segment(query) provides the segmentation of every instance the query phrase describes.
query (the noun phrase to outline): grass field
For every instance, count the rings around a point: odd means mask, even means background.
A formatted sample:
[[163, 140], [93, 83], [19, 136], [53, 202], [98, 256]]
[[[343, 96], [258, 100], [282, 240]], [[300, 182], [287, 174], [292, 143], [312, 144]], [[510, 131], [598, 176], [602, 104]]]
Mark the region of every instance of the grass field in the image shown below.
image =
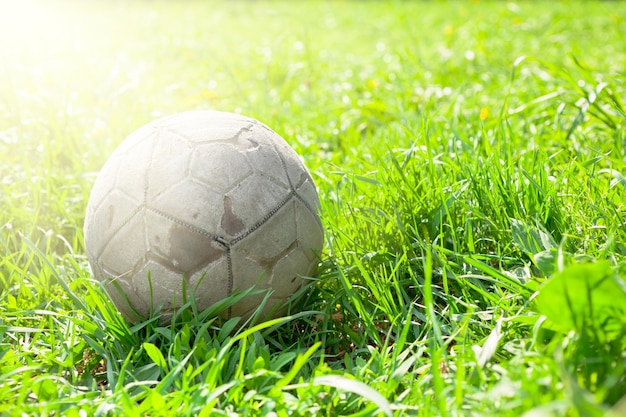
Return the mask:
[[[258, 415], [622, 416], [626, 414], [626, 8], [622, 2], [576, 1], [515, 2], [273, 1], [106, 1], [0, 2], [0, 415]], [[84, 254], [82, 228], [87, 199], [98, 169], [128, 133], [159, 116], [192, 109], [234, 110], [259, 119], [284, 136], [306, 161], [319, 188], [326, 239], [318, 275], [294, 299], [293, 316], [247, 328], [240, 321], [201, 320], [183, 311], [180, 323], [164, 328], [156, 320], [131, 326], [122, 319], [92, 276]]]

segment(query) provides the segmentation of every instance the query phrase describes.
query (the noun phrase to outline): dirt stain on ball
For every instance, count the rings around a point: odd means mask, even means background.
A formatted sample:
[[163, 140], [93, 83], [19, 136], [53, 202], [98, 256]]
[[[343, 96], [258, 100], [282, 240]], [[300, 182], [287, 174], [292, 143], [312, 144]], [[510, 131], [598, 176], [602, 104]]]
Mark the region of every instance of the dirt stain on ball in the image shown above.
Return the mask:
[[232, 199], [228, 196], [224, 196], [224, 213], [221, 220], [221, 226], [223, 230], [231, 236], [235, 236], [244, 230], [245, 225], [241, 219], [234, 213], [233, 208]]
[[169, 231], [170, 251], [169, 258], [172, 268], [182, 272], [189, 273], [195, 270], [199, 267], [207, 265], [223, 257], [224, 251], [217, 247], [210, 238], [199, 233], [190, 233], [189, 229], [179, 225], [173, 225]]

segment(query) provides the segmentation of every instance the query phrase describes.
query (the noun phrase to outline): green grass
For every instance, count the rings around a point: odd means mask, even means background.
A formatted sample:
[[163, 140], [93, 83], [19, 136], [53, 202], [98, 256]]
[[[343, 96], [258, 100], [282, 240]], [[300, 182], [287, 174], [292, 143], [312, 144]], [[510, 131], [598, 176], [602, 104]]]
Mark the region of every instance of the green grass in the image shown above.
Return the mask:
[[[114, 2], [26, 2], [21, 6], [2, 1], [0, 7], [0, 415], [403, 415], [626, 416], [626, 61], [626, 12], [620, 2], [571, 1], [537, 2], [248, 2], [244, 1]], [[155, 117], [192, 109], [234, 110], [258, 118], [285, 137], [305, 159], [319, 187], [326, 241], [319, 274], [293, 300], [292, 316], [250, 327], [236, 319], [224, 322], [184, 306], [175, 325], [162, 328], [156, 319], [132, 326], [123, 321], [91, 274], [83, 251], [82, 230], [86, 202], [98, 169], [127, 134]]]

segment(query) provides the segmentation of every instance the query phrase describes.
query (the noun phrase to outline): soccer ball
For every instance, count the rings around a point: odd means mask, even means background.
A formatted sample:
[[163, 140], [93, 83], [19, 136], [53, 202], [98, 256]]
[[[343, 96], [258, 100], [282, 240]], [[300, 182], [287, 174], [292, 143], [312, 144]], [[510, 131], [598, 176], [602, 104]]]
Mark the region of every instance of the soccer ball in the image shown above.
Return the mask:
[[[166, 323], [190, 293], [194, 295], [198, 310], [204, 310], [233, 293], [251, 289], [271, 289], [263, 314], [280, 312], [280, 307], [303, 283], [303, 277], [314, 273], [323, 244], [323, 230], [318, 213], [320, 204], [314, 182], [299, 156], [279, 135], [260, 122], [237, 114], [209, 111], [195, 111], [177, 114], [154, 121], [136, 130], [115, 150], [98, 175], [88, 203], [84, 227], [84, 238], [87, 256], [95, 278], [102, 282], [115, 305], [126, 319], [133, 321], [145, 319], [158, 310]], [[257, 309], [267, 294], [255, 290], [221, 313], [226, 317], [236, 316], [247, 317]]]

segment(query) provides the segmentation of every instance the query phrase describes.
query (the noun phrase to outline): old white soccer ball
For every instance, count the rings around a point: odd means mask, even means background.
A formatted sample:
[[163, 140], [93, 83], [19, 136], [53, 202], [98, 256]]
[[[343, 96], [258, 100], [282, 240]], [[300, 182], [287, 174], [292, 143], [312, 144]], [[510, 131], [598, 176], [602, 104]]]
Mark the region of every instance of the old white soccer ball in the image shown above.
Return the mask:
[[[250, 288], [271, 290], [265, 313], [277, 308], [302, 286], [303, 277], [314, 273], [323, 244], [323, 229], [318, 215], [319, 201], [314, 181], [297, 154], [279, 135], [260, 122], [237, 114], [209, 111], [196, 111], [177, 114], [154, 121], [136, 130], [115, 150], [98, 175], [88, 203], [84, 227], [84, 238], [87, 256], [95, 278], [102, 282], [115, 305], [128, 320], [135, 321], [147, 318], [155, 311], [160, 311], [166, 321], [191, 293], [195, 296], [197, 309], [202, 310], [230, 295]], [[258, 293], [242, 298], [222, 315], [247, 317], [258, 308], [266, 294]]]

